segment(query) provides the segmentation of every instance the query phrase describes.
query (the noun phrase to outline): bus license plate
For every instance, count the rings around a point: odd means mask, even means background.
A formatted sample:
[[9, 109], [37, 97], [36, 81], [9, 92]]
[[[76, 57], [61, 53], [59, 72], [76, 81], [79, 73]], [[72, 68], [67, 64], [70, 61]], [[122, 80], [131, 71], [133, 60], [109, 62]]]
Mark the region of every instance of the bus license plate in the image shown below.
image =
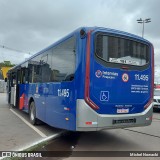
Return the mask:
[[125, 119], [113, 120], [113, 124], [127, 124], [132, 123], [130, 124], [135, 123], [136, 123], [136, 119], [134, 118], [132, 119]]
[[117, 109], [117, 113], [129, 113], [129, 109]]

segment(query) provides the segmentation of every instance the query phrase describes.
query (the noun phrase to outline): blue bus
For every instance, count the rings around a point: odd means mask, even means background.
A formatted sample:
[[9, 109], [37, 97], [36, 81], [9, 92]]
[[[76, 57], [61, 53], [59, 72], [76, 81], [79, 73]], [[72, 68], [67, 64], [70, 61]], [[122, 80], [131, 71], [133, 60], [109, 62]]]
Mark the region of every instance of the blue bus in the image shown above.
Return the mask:
[[121, 128], [150, 125], [152, 121], [152, 108], [154, 81], [154, 52], [153, 45], [148, 41], [138, 36], [128, 33], [112, 29], [96, 27], [81, 27], [60, 40], [39, 52], [20, 64], [12, 68], [8, 73], [8, 103], [15, 106], [21, 110], [29, 113], [30, 120], [33, 125], [37, 124], [39, 120], [44, 122], [53, 127], [74, 131], [94, 131], [115, 128]]

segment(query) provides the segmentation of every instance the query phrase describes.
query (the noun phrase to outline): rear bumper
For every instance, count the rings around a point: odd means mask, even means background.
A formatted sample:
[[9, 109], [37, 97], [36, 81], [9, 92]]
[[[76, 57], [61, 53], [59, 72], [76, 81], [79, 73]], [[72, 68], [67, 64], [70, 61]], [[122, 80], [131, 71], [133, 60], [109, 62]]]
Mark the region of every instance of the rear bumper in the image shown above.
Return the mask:
[[[77, 102], [77, 106], [76, 125], [76, 130], [79, 131], [94, 131], [106, 129], [123, 128], [133, 127], [140, 126], [146, 126], [151, 124], [152, 120], [152, 114], [153, 110], [152, 103], [144, 112], [135, 114], [123, 114], [113, 115], [99, 114], [89, 107], [83, 99], [78, 99]], [[134, 120], [133, 124], [132, 122], [128, 123], [128, 120]], [[123, 123], [114, 123], [118, 121], [118, 122], [123, 121], [125, 122]]]

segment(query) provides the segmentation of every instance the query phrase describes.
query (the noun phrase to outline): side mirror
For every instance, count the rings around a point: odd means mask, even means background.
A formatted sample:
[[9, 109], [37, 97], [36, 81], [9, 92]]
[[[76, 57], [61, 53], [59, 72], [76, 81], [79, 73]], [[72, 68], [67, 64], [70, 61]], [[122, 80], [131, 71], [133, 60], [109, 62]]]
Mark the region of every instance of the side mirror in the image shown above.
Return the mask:
[[5, 78], [5, 82], [7, 82], [7, 78]]

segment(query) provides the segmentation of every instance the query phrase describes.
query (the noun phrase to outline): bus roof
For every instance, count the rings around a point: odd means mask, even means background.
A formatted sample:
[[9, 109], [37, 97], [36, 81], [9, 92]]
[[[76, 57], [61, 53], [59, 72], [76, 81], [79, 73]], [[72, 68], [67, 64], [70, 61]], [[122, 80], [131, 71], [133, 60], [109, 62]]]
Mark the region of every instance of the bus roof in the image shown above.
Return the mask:
[[98, 27], [94, 26], [96, 27], [81, 27], [75, 30], [69, 34], [59, 40], [55, 42], [49, 46], [36, 53], [29, 58], [24, 61], [23, 62], [18, 64], [10, 69], [11, 70], [13, 70], [19, 66], [23, 64], [32, 59], [38, 55], [42, 54], [43, 53], [49, 49], [57, 45], [70, 37], [75, 34], [80, 32], [81, 29], [84, 29], [87, 33], [90, 30], [102, 32], [105, 31], [105, 32], [114, 33], [121, 35], [122, 35], [134, 38], [138, 40], [143, 41], [149, 43], [150, 43], [149, 41], [139, 36], [126, 32], [114, 29], [106, 28], [102, 27]]

